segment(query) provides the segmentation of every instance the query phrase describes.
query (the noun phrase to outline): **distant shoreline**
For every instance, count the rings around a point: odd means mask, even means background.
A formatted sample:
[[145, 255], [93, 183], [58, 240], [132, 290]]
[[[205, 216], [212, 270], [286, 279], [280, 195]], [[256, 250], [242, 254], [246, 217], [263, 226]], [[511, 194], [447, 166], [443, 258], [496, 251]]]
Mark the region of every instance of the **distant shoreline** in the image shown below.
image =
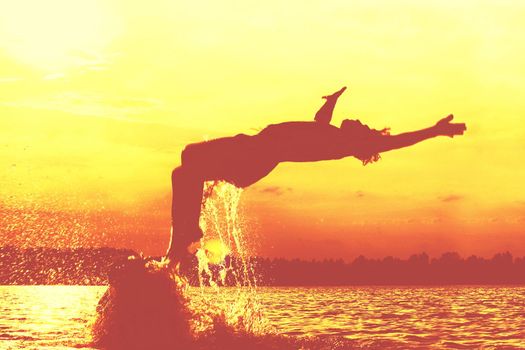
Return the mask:
[[[369, 259], [361, 256], [350, 262], [330, 259], [309, 261], [296, 259], [290, 260], [280, 258], [276, 259], [257, 257], [251, 258], [250, 262], [255, 271], [254, 277], [258, 286], [281, 287], [310, 287], [383, 286], [420, 288], [453, 286], [457, 287], [474, 286], [525, 286], [525, 257], [513, 258], [510, 253], [500, 253], [489, 259], [472, 256], [464, 259], [454, 252], [448, 252], [437, 258], [430, 259], [426, 253], [415, 254], [405, 260], [389, 257], [382, 259]], [[19, 248], [12, 246], [2, 246], [0, 250], [0, 285], [68, 285], [99, 286], [108, 285], [109, 281], [108, 276], [131, 255], [139, 255], [132, 250], [104, 247], [98, 248], [55, 249], [51, 248]], [[198, 285], [197, 260], [193, 259], [184, 263], [181, 271], [192, 285]], [[230, 260], [231, 267], [235, 268], [238, 263], [233, 256]], [[219, 266], [211, 266], [211, 273], [217, 273]], [[231, 285], [226, 277], [225, 286]]]

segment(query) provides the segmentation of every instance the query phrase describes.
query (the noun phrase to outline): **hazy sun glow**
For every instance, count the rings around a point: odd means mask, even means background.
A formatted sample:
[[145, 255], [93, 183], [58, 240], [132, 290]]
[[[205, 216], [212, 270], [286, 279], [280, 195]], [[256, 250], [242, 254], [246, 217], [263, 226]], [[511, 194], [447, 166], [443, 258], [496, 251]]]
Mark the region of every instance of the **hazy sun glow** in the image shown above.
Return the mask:
[[[90, 61], [114, 38], [118, 24], [118, 18], [108, 18], [107, 9], [104, 8], [104, 2], [83, 0], [79, 1], [58, 0], [44, 1], [23, 0], [19, 1], [2, 2], [2, 10], [3, 14], [0, 29], [4, 42], [8, 43], [4, 48], [19, 62], [31, 65], [42, 69], [51, 71], [62, 70], [86, 64]], [[47, 77], [58, 77], [58, 75], [50, 75]]]
[[209, 262], [213, 264], [218, 264], [224, 261], [225, 257], [230, 253], [227, 246], [219, 239], [215, 239], [207, 241], [203, 244], [203, 248], [207, 256]]
[[525, 4], [518, 1], [428, 1], [308, 1], [180, 2], [153, 0], [145, 4], [122, 1], [0, 0], [0, 220], [4, 229], [0, 235], [0, 244], [70, 244], [70, 236], [76, 245], [106, 244], [130, 247], [151, 254], [164, 253], [169, 235], [170, 171], [179, 164], [181, 148], [187, 143], [240, 133], [254, 133], [269, 124], [290, 120], [310, 120], [322, 102], [320, 96], [349, 85], [335, 111], [334, 125], [347, 117], [358, 118], [375, 128], [391, 127], [393, 133], [427, 127], [451, 112], [469, 127], [464, 138], [433, 140], [409, 149], [386, 153], [379, 163], [363, 167], [354, 159], [306, 164], [283, 164], [257, 185], [244, 191], [242, 206], [252, 234], [263, 255], [312, 257], [401, 256], [426, 250], [430, 255], [449, 250], [488, 256], [506, 250], [525, 255], [522, 228], [525, 222], [524, 152], [525, 76]]

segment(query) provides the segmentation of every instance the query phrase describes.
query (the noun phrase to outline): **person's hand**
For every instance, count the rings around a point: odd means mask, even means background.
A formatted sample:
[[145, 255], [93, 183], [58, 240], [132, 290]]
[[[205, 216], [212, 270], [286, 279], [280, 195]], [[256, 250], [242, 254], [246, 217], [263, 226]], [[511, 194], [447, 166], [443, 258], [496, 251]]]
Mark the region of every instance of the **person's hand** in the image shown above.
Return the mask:
[[465, 123], [450, 123], [454, 118], [452, 114], [451, 114], [446, 117], [438, 121], [434, 127], [438, 135], [453, 137], [459, 135], [463, 135], [466, 129]]

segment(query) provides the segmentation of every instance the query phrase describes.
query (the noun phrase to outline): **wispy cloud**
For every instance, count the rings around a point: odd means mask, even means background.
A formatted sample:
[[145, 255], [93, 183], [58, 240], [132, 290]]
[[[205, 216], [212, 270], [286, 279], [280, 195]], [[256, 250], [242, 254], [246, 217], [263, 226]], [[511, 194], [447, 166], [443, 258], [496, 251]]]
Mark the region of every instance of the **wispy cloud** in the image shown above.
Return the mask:
[[439, 197], [439, 199], [443, 202], [450, 202], [459, 201], [465, 198], [464, 197], [464, 196], [454, 194], [450, 194], [450, 195], [443, 197]]
[[22, 78], [18, 77], [0, 77], [0, 84], [11, 83], [17, 82], [23, 80]]
[[[137, 118], [140, 116], [161, 108], [163, 104], [160, 100], [145, 98], [135, 98], [131, 99], [113, 98], [101, 95], [91, 94], [81, 94], [74, 92], [66, 92], [40, 98], [24, 99], [13, 101], [0, 101], [0, 105], [11, 107], [38, 109], [61, 111], [75, 115], [84, 116], [89, 116], [143, 123], [148, 121]], [[58, 79], [59, 75], [53, 75], [48, 79]]]
[[85, 50], [71, 50], [69, 53], [72, 58], [74, 58], [76, 64], [79, 66], [92, 71], [97, 71], [106, 70], [111, 63], [114, 58], [120, 56], [120, 53], [103, 54], [98, 52]]
[[61, 72], [54, 72], [56, 73], [51, 73], [44, 76], [43, 79], [44, 80], [54, 80], [61, 79], [65, 77], [65, 74]]
[[270, 194], [271, 195], [280, 196], [284, 194], [285, 193], [290, 192], [293, 190], [289, 187], [271, 186], [267, 186], [269, 187], [265, 187], [259, 190], [260, 193]]

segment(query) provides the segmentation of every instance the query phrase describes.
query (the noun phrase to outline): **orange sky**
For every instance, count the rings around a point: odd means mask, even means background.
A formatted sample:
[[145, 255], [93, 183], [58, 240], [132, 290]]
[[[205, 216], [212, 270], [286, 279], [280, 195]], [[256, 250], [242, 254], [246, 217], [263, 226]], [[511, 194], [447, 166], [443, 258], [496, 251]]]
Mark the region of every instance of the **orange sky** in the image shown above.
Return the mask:
[[390, 126], [394, 133], [426, 127], [451, 112], [469, 127], [465, 137], [434, 139], [411, 148], [385, 153], [381, 162], [364, 167], [355, 159], [305, 164], [285, 163], [243, 195], [243, 213], [249, 232], [262, 255], [307, 257], [404, 256], [425, 250], [433, 256], [448, 250], [488, 256], [508, 249], [516, 255], [525, 255], [525, 189], [523, 185], [525, 140], [525, 64], [525, 4], [518, 1], [374, 1], [229, 1], [179, 2], [155, 0], [135, 5], [123, 0], [96, 0], [0, 1], [0, 197], [1, 243], [40, 244], [58, 246], [111, 244], [159, 254], [166, 248], [169, 232], [170, 170], [178, 164], [180, 151], [186, 143], [241, 133], [255, 133], [268, 124], [289, 120], [310, 120], [321, 103], [320, 96], [349, 85], [335, 111], [334, 125], [355, 116], [375, 128]]

